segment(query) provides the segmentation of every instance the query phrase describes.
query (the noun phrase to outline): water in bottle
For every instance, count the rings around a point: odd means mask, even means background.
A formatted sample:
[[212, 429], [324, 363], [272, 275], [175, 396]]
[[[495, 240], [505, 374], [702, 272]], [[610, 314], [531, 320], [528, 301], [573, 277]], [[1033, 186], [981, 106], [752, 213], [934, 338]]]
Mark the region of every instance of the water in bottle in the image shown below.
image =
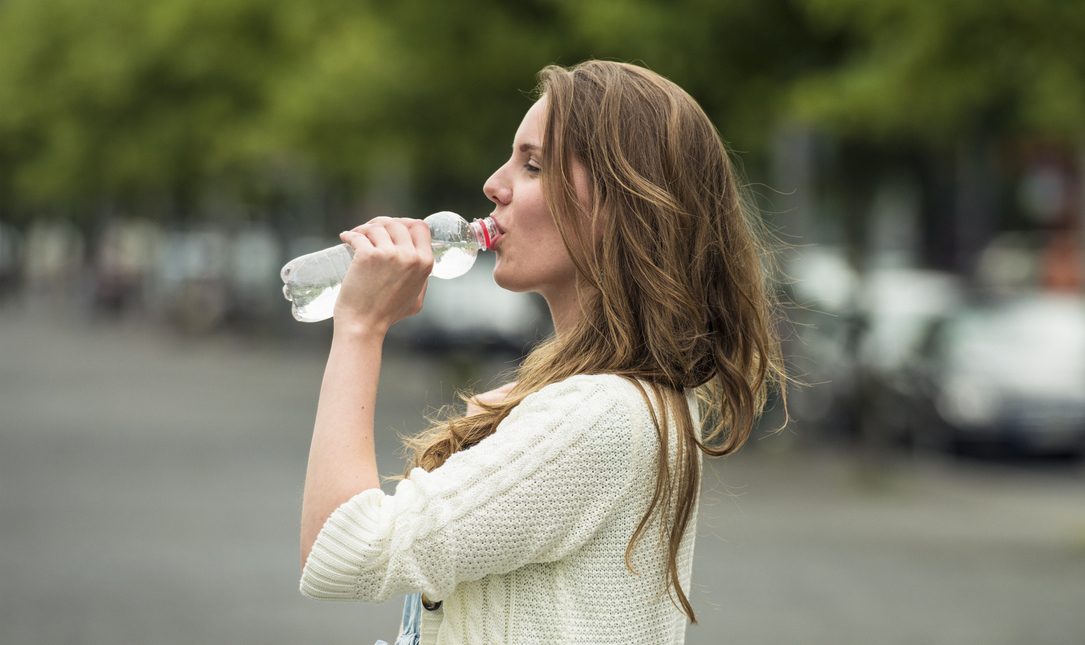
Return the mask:
[[[293, 303], [292, 310], [295, 319], [305, 322], [317, 322], [331, 317], [341, 284], [353, 257], [353, 248], [347, 244], [340, 245], [298, 257], [286, 264], [281, 271], [284, 297]], [[446, 210], [428, 217], [424, 220], [430, 229], [434, 261], [432, 276], [447, 279], [460, 276], [473, 266], [478, 250], [489, 250], [497, 234], [496, 226], [491, 218], [479, 219], [469, 224], [460, 216]]]

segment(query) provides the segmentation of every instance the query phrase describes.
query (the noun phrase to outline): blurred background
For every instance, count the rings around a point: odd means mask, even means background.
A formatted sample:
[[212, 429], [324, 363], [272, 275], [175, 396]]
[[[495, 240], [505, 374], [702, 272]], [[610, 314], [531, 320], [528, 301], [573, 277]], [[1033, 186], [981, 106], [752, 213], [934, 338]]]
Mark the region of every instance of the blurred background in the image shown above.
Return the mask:
[[[0, 639], [6, 643], [369, 642], [392, 635], [399, 606], [318, 605], [297, 595], [297, 518], [307, 445], [331, 325], [294, 322], [277, 276], [285, 260], [336, 243], [336, 233], [378, 215], [418, 216], [449, 209], [471, 219], [491, 212], [481, 184], [505, 159], [541, 67], [599, 57], [640, 63], [672, 79], [697, 98], [734, 151], [764, 217], [779, 238], [787, 355], [798, 383], [788, 391], [789, 424], [777, 403], [749, 445], [708, 478], [695, 579], [700, 626], [689, 629], [689, 643], [1079, 643], [1085, 626], [1085, 203], [1085, 3], [1062, 0], [957, 2], [922, 0], [588, 0], [347, 2], [343, 0], [6, 0], [0, 4]], [[550, 329], [542, 302], [495, 288], [485, 253], [465, 278], [432, 282], [423, 314], [396, 327], [381, 383], [379, 459], [389, 477], [404, 468], [396, 434], [415, 432], [460, 389], [493, 386]]]

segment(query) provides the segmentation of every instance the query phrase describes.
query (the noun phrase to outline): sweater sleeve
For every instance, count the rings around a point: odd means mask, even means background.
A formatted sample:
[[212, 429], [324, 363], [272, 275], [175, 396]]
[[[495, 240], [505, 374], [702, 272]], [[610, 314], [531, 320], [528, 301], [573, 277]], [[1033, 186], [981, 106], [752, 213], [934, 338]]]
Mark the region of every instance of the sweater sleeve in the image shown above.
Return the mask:
[[303, 570], [301, 591], [312, 598], [384, 602], [397, 594], [421, 590], [434, 600], [446, 598], [458, 583], [517, 569], [528, 564], [558, 560], [579, 548], [598, 530], [636, 474], [649, 471], [645, 435], [631, 406], [645, 404], [621, 378], [613, 376], [577, 376], [547, 387], [525, 398], [491, 435], [472, 448], [455, 454], [431, 473], [415, 468], [390, 496], [375, 488], [361, 493], [336, 510], [323, 527]]

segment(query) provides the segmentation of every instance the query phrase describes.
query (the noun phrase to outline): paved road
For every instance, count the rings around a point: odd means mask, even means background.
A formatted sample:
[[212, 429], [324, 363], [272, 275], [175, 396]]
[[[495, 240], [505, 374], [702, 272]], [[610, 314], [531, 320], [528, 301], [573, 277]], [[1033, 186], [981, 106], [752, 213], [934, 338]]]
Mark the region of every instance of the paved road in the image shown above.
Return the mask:
[[[141, 323], [89, 324], [65, 315], [0, 313], [0, 641], [10, 644], [370, 643], [393, 632], [400, 607], [315, 603], [296, 592], [298, 515], [308, 438], [324, 360], [321, 334], [304, 342], [211, 337], [182, 339]], [[798, 448], [785, 434], [756, 442], [721, 464], [704, 500], [693, 593], [701, 624], [688, 630], [688, 643], [795, 644], [1081, 644], [1085, 628], [1085, 475], [1077, 464], [1047, 468], [951, 462], [899, 462], [886, 469], [876, 486], [863, 482], [847, 457]], [[421, 426], [425, 407], [446, 403], [466, 367], [391, 355], [386, 360], [379, 403], [380, 465], [391, 476], [401, 469], [394, 434]], [[475, 376], [486, 379], [498, 365], [478, 367]]]

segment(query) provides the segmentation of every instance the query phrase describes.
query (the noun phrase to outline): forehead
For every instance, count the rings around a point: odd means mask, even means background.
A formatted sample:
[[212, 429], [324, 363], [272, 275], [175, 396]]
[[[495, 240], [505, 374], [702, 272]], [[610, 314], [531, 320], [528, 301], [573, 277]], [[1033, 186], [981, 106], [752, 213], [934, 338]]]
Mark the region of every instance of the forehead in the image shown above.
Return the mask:
[[543, 138], [547, 106], [547, 100], [545, 95], [531, 107], [525, 115], [516, 133], [514, 146], [529, 144], [535, 147], [541, 147]]

